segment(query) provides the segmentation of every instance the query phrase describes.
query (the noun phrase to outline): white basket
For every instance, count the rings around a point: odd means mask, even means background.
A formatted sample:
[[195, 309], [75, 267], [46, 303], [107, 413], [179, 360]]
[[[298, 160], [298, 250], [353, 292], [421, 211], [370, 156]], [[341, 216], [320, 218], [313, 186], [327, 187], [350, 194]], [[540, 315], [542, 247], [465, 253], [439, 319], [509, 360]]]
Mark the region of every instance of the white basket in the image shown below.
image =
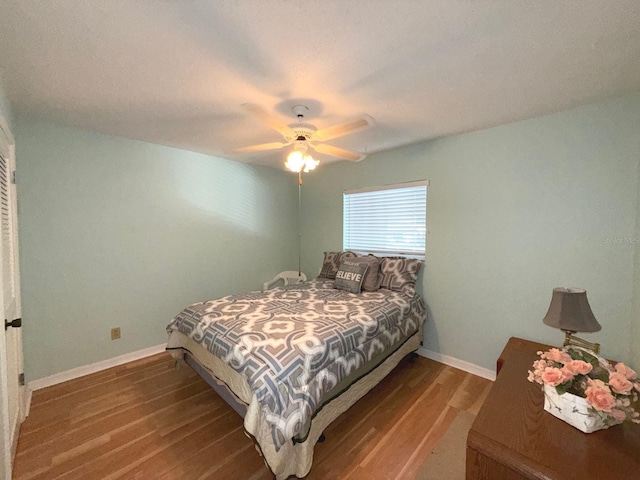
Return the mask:
[[591, 433], [598, 430], [609, 428], [609, 426], [621, 423], [623, 422], [610, 418], [607, 425], [602, 417], [598, 413], [591, 411], [586, 399], [569, 393], [559, 395], [555, 387], [548, 385], [544, 385], [544, 409], [553, 415], [585, 433]]

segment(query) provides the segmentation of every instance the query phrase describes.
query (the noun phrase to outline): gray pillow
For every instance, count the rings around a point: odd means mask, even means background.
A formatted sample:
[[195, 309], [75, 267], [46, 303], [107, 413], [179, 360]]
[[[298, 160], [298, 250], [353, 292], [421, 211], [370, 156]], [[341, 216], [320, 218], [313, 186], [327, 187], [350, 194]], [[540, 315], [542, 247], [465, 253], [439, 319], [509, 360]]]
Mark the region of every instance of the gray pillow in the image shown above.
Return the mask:
[[400, 257], [383, 257], [380, 269], [382, 278], [380, 288], [401, 292], [412, 297], [415, 295], [415, 283], [422, 264], [422, 260]]
[[381, 278], [380, 271], [380, 267], [381, 259], [373, 255], [370, 254], [366, 256], [359, 256], [355, 258], [350, 258], [349, 261], [360, 263], [365, 263], [369, 265], [364, 278], [362, 286], [362, 289], [366, 291], [377, 291], [380, 287]]
[[349, 251], [343, 252], [324, 252], [324, 258], [320, 273], [318, 277], [328, 278], [331, 279], [335, 279], [340, 264], [343, 259], [357, 256], [357, 254], [353, 252]]
[[335, 288], [348, 291], [352, 293], [360, 293], [362, 284], [365, 277], [366, 272], [369, 267], [368, 263], [352, 261], [354, 259], [348, 259], [342, 261], [336, 274], [335, 283]]

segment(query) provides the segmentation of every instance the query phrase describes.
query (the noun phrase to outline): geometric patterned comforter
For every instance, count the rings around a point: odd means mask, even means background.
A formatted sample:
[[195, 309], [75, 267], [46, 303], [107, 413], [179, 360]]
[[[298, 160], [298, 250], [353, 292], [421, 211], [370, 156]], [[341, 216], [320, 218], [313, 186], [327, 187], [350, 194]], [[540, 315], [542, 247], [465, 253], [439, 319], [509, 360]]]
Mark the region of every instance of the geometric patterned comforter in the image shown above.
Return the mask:
[[212, 354], [225, 361], [245, 379], [264, 413], [276, 450], [299, 434], [322, 403], [327, 393], [344, 378], [383, 351], [409, 335], [415, 333], [426, 318], [426, 309], [420, 296], [409, 297], [401, 293], [384, 289], [356, 294], [334, 288], [334, 280], [318, 279], [309, 282], [272, 289], [264, 292], [251, 292], [193, 304], [179, 313], [167, 327], [167, 333], [177, 330], [203, 346]]

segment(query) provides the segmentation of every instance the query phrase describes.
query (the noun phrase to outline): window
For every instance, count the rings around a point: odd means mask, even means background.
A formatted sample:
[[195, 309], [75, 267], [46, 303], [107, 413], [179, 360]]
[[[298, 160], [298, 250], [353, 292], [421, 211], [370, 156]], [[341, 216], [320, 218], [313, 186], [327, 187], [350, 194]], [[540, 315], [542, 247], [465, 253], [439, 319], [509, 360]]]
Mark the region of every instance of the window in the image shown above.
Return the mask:
[[408, 183], [354, 190], [345, 191], [343, 195], [343, 249], [355, 251], [359, 253], [368, 253], [388, 255], [402, 255], [416, 257], [424, 257], [426, 249], [426, 230], [427, 180]]

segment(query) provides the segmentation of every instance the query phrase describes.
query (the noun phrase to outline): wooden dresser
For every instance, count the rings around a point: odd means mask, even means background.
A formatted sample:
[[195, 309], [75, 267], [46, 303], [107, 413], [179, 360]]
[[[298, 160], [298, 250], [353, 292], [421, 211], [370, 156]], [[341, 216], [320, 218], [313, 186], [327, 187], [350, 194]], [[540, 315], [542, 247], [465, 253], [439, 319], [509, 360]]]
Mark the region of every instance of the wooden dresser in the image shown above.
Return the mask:
[[537, 357], [536, 352], [550, 347], [511, 337], [498, 361], [499, 373], [492, 389], [471, 428], [467, 437], [466, 479], [518, 480], [522, 479], [579, 480], [640, 480], [640, 426], [629, 422], [590, 434], [583, 433], [543, 410], [543, 394], [539, 386], [527, 381], [527, 372]]

